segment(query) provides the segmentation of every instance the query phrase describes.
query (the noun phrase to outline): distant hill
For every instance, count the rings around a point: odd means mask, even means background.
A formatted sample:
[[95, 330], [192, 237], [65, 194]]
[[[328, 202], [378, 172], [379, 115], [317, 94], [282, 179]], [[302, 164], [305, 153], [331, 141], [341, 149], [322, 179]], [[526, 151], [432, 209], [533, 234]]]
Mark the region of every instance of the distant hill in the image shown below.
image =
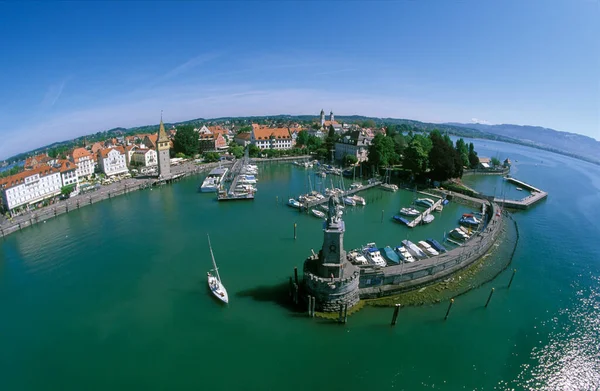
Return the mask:
[[485, 133], [512, 138], [520, 141], [526, 144], [550, 150], [596, 163], [600, 163], [600, 142], [592, 138], [583, 135], [560, 131], [548, 128], [533, 126], [525, 126], [508, 124], [490, 125], [475, 123], [464, 124], [460, 123], [450, 123], [446, 125], [475, 129]]

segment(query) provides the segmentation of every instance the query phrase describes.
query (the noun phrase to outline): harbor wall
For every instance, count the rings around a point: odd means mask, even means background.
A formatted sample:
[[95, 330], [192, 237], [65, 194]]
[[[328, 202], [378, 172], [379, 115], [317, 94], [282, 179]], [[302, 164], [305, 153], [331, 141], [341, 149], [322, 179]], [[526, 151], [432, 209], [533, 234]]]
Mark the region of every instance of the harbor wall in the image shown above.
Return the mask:
[[[346, 303], [349, 309], [359, 302], [359, 283], [360, 277], [358, 269], [349, 277], [338, 279], [325, 278], [317, 276], [308, 270], [305, 265], [303, 276], [304, 286], [308, 294], [316, 297], [316, 310], [323, 312], [333, 312], [337, 311]], [[309, 258], [307, 263], [315, 260]]]
[[488, 169], [464, 169], [463, 172], [463, 176], [474, 175], [507, 175], [510, 171], [510, 167], [506, 167], [500, 170]]
[[462, 246], [441, 255], [412, 263], [379, 269], [365, 268], [361, 270], [359, 289], [360, 299], [369, 299], [381, 297], [419, 288], [445, 278], [458, 271], [468, 266], [485, 255], [491, 249], [502, 229], [503, 223], [502, 215], [497, 216], [498, 205], [492, 204], [487, 213], [488, 222], [483, 230], [474, 234], [472, 238]]

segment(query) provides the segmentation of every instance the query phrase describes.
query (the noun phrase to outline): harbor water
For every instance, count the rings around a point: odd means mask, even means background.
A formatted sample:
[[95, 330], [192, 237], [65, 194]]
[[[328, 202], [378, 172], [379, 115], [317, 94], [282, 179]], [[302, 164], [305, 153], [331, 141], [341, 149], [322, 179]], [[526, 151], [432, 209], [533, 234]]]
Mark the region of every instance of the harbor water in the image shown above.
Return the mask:
[[[286, 206], [287, 200], [320, 185], [310, 170], [287, 164], [260, 164], [258, 190], [254, 201], [216, 202], [216, 195], [197, 192], [203, 176], [188, 177], [170, 186], [135, 192], [77, 210], [0, 239], [0, 390], [193, 390], [214, 388], [224, 390], [386, 389], [405, 390], [433, 389], [440, 390], [594, 390], [600, 386], [600, 167], [544, 151], [485, 140], [472, 140], [479, 155], [512, 159], [511, 175], [549, 193], [548, 198], [530, 209], [514, 213], [521, 236], [511, 266], [490, 282], [457, 298], [447, 321], [443, 321], [448, 302], [401, 309], [396, 327], [389, 327], [393, 309], [366, 307], [349, 317], [345, 326], [289, 309], [287, 283], [296, 265], [300, 270], [312, 247], [317, 252], [322, 243], [322, 220]], [[399, 245], [403, 240], [441, 239], [470, 208], [451, 201], [431, 224], [410, 229], [390, 219], [419, 195], [409, 191], [387, 192], [375, 187], [359, 194], [367, 199], [367, 206], [346, 207], [346, 250], [375, 241], [379, 247]], [[528, 195], [497, 176], [468, 176], [463, 182], [481, 192], [514, 198]], [[221, 278], [229, 293], [230, 305], [220, 305], [207, 290], [206, 273], [212, 268], [206, 233], [210, 235]], [[514, 267], [518, 270], [510, 289], [506, 288]], [[488, 308], [484, 307], [492, 286], [496, 289]]]

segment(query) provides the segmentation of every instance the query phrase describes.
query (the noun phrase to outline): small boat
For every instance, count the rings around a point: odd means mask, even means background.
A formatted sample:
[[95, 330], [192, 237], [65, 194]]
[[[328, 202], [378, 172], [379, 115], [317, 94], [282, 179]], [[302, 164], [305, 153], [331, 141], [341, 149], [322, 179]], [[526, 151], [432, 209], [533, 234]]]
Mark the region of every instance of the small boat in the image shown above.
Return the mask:
[[354, 195], [349, 198], [352, 198], [355, 202], [356, 204], [365, 206], [366, 204], [366, 200], [364, 198], [357, 195]]
[[398, 190], [398, 186], [393, 184], [384, 183], [380, 186], [385, 190], [395, 192]]
[[460, 224], [473, 227], [477, 227], [481, 222], [481, 221], [471, 214], [463, 214], [463, 215], [459, 221]]
[[312, 209], [311, 212], [314, 216], [321, 218], [325, 218], [325, 213], [321, 211], [314, 209]]
[[399, 264], [400, 263], [400, 259], [399, 257], [390, 246], [386, 246], [385, 248], [384, 246], [384, 253], [386, 258], [390, 261], [394, 263]]
[[446, 248], [437, 241], [434, 239], [428, 238], [430, 239], [426, 239], [426, 242], [431, 245], [434, 249], [440, 253], [444, 253], [447, 251]]
[[456, 239], [462, 240], [466, 240], [470, 237], [468, 235], [458, 228], [455, 228], [449, 232], [449, 236], [450, 236]]
[[433, 206], [435, 202], [432, 199], [428, 198], [419, 198], [414, 201], [416, 205], [424, 206], [428, 208], [432, 207]]
[[326, 204], [320, 204], [318, 207], [325, 211], [328, 211], [329, 209], [328, 205]]
[[429, 214], [428, 214], [423, 217], [422, 221], [424, 224], [428, 224], [432, 222], [435, 218], [433, 215]]
[[240, 175], [239, 178], [239, 182], [241, 183], [252, 184], [256, 184], [258, 180], [257, 179], [254, 175]]
[[351, 262], [355, 264], [362, 265], [366, 265], [368, 264], [368, 260], [359, 251], [355, 250], [348, 252], [348, 256]]
[[516, 190], [518, 191], [522, 191], [524, 190], [520, 187], [516, 187]]
[[210, 241], [210, 237], [207, 234], [211, 256], [213, 264], [212, 271], [216, 272], [214, 277], [210, 272], [207, 272], [208, 286], [211, 291], [216, 298], [225, 303], [228, 303], [228, 295], [226, 290], [223, 284], [222, 284], [214, 256]]
[[396, 222], [403, 223], [403, 224], [407, 225], [411, 222], [409, 221], [403, 217], [398, 215], [396, 215], [392, 217]]
[[377, 266], [381, 267], [385, 267], [387, 264], [383, 258], [380, 252], [374, 243], [368, 243], [363, 249], [363, 253], [369, 262]]
[[430, 245], [425, 241], [420, 241], [419, 240], [418, 245], [426, 254], [430, 256], [434, 256], [439, 255], [439, 252], [438, 252]]
[[470, 228], [466, 228], [462, 226], [459, 226], [458, 229], [459, 229], [468, 236], [470, 237], [471, 233], [471, 229]]
[[411, 263], [415, 261], [415, 259], [408, 251], [404, 246], [399, 246], [395, 248], [395, 250], [401, 260], [406, 263]]
[[443, 205], [439, 204], [441, 205], [439, 205], [434, 209], [438, 212], [442, 212], [443, 210]]
[[288, 206], [290, 206], [296, 208], [300, 208], [302, 207], [302, 203], [292, 198], [291, 197], [288, 201]]
[[326, 177], [326, 172], [322, 171], [319, 172], [315, 174], [318, 176], [324, 178]]
[[350, 187], [351, 190], [357, 189], [363, 187], [363, 185], [361, 183], [355, 182], [351, 184]]
[[402, 243], [404, 246], [413, 257], [420, 259], [427, 258], [427, 255], [416, 245], [412, 242], [408, 240], [403, 240]]
[[420, 215], [420, 211], [416, 210], [418, 209], [410, 208], [402, 208], [401, 207], [400, 214], [407, 216], [416, 216]]
[[449, 202], [449, 200], [448, 199], [444, 199], [442, 202], [443, 207], [444, 206], [448, 204]]
[[355, 200], [350, 197], [344, 197], [343, 200], [344, 204], [348, 205], [355, 206], [356, 204]]

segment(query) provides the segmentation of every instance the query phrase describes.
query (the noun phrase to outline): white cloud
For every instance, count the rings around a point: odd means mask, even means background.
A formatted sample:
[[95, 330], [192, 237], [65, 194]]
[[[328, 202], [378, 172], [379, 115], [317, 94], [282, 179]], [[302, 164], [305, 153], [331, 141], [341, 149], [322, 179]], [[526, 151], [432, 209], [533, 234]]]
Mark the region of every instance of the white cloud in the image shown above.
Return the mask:
[[480, 119], [474, 118], [472, 118], [471, 121], [473, 123], [488, 125], [492, 125], [492, 123], [488, 121]]
[[63, 81], [59, 84], [53, 85], [49, 87], [41, 103], [42, 108], [47, 109], [52, 108], [57, 101], [61, 95], [63, 91], [67, 81]]

